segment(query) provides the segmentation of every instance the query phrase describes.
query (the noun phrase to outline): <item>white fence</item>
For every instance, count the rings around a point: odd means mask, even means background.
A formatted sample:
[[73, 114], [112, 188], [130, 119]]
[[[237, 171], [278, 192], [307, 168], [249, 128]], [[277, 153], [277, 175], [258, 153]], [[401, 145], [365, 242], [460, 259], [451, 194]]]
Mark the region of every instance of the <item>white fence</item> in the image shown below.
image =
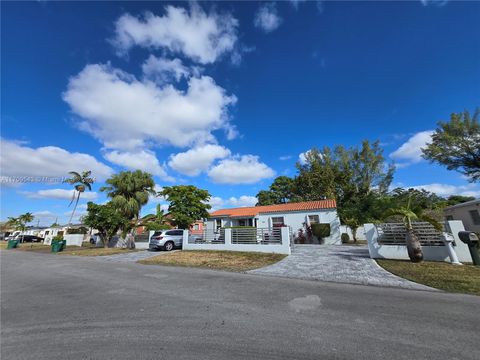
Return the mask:
[[217, 250], [240, 251], [291, 254], [290, 243], [290, 231], [289, 227], [270, 228], [222, 228], [217, 231], [210, 229], [206, 229], [202, 235], [189, 235], [188, 231], [184, 229], [183, 246], [183, 250]]
[[[379, 225], [371, 224], [365, 224], [364, 226], [369, 248], [370, 257], [377, 259], [379, 258], [405, 260], [409, 259], [405, 242], [405, 229], [403, 225], [392, 223]], [[434, 229], [430, 224], [424, 223], [414, 223], [414, 229], [421, 243], [425, 260], [440, 261], [450, 261], [447, 249], [441, 239], [442, 234]], [[458, 257], [461, 262], [470, 262], [472, 261], [468, 246], [461, 241], [458, 237], [458, 232], [464, 230], [462, 221], [447, 221], [446, 230], [452, 234], [454, 238], [454, 249]]]
[[[66, 240], [66, 245], [69, 246], [82, 246], [82, 243], [86, 237], [86, 235], [82, 234], [65, 234], [67, 235], [63, 235], [63, 239]], [[46, 245], [51, 245], [51, 240], [52, 242], [53, 236], [48, 234], [45, 238], [43, 243]]]

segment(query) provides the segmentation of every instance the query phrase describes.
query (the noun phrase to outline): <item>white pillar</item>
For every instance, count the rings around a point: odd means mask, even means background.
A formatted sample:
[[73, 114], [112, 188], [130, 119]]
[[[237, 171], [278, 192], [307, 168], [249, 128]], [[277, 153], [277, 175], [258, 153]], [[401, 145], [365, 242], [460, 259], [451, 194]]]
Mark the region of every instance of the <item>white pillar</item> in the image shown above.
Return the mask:
[[182, 243], [184, 244], [188, 244], [189, 234], [189, 230], [183, 230], [183, 236]]
[[226, 245], [230, 246], [232, 243], [232, 229], [230, 228], [225, 228], [224, 231], [225, 245], [228, 246]]
[[290, 244], [290, 233], [289, 228], [288, 226], [285, 226], [281, 227], [281, 243], [284, 245], [288, 244], [289, 246]]
[[448, 253], [451, 263], [455, 265], [463, 265], [459, 261], [456, 253], [452, 245], [454, 239], [453, 235], [445, 232], [443, 233], [442, 234], [442, 240], [444, 243]]

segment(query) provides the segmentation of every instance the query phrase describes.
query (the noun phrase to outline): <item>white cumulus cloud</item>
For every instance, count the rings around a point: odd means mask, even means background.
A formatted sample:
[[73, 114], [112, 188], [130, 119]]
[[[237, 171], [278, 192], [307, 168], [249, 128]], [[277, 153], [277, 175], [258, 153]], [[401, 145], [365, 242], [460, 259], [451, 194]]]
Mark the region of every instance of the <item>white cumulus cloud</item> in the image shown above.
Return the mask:
[[228, 203], [232, 205], [234, 207], [250, 207], [255, 206], [258, 201], [258, 200], [255, 196], [251, 196], [243, 195], [239, 197], [230, 197], [228, 201]]
[[254, 21], [254, 25], [267, 33], [271, 32], [275, 30], [279, 27], [282, 22], [281, 18], [278, 14], [277, 9], [275, 3], [268, 3], [270, 4], [265, 4], [261, 6], [257, 11], [255, 15]]
[[64, 149], [54, 146], [49, 146], [34, 148], [5, 139], [0, 139], [0, 165], [2, 176], [7, 177], [23, 177], [27, 176], [44, 177], [60, 177], [69, 176], [68, 171], [75, 171], [80, 172], [88, 170], [92, 170], [92, 176], [97, 180], [103, 180], [113, 174], [113, 169], [106, 165], [98, 161], [92, 156], [84, 153], [70, 152]]
[[139, 17], [124, 13], [115, 23], [115, 36], [112, 42], [117, 48], [120, 54], [124, 54], [134, 46], [140, 46], [145, 48], [164, 49], [175, 54], [181, 54], [203, 64], [213, 63], [223, 55], [230, 53], [234, 54], [237, 41], [237, 35], [238, 21], [230, 14], [220, 14], [215, 11], [211, 11], [207, 14], [198, 4], [193, 3], [188, 10], [182, 7], [166, 6], [164, 16], [159, 16], [147, 11], [143, 16]]
[[63, 98], [70, 106], [73, 112], [84, 119], [79, 126], [99, 139], [108, 148], [126, 150], [144, 147], [145, 141], [182, 147], [215, 140], [211, 132], [218, 129], [228, 129], [230, 125], [228, 121], [227, 108], [236, 101], [235, 96], [227, 96], [224, 89], [217, 85], [211, 77], [205, 76], [189, 78], [188, 87], [185, 91], [176, 90], [171, 84], [160, 87], [152, 82], [137, 81], [134, 76], [107, 65], [87, 65], [77, 76], [71, 78]]
[[207, 144], [189, 150], [185, 152], [179, 153], [171, 156], [168, 165], [178, 172], [190, 176], [197, 176], [203, 171], [207, 170], [215, 160], [224, 158], [230, 155], [230, 151], [226, 148], [218, 145]]
[[[33, 192], [29, 192], [25, 191], [21, 193], [27, 197], [33, 199], [56, 199], [71, 200], [74, 194], [74, 190], [62, 189], [49, 189], [47, 190], [40, 190]], [[81, 199], [89, 200], [93, 200], [97, 198], [98, 194], [95, 192], [90, 191], [86, 191], [81, 194]]]
[[429, 130], [425, 131], [419, 132], [410, 137], [409, 139], [396, 150], [390, 154], [390, 157], [395, 160], [400, 162], [398, 165], [401, 167], [409, 164], [421, 162], [422, 158], [422, 153], [421, 149], [425, 147], [431, 140], [431, 137], [434, 131]]
[[105, 159], [113, 163], [133, 171], [140, 170], [147, 172], [160, 177], [164, 180], [169, 181], [174, 180], [167, 173], [153, 152], [147, 150], [143, 150], [132, 152], [120, 152], [115, 150], [115, 151], [106, 152], [104, 155]]
[[231, 197], [227, 199], [224, 199], [220, 197], [216, 196], [211, 197], [209, 203], [212, 207], [211, 211], [217, 210], [221, 208], [230, 207], [248, 207], [255, 206], [258, 200], [255, 196], [242, 195], [238, 197]]
[[427, 191], [432, 192], [440, 196], [444, 197], [452, 195], [460, 195], [467, 196], [480, 197], [480, 188], [474, 184], [460, 185], [454, 185], [438, 183], [434, 183], [430, 184], [420, 185], [415, 186], [411, 186], [411, 188], [418, 189], [423, 189]]
[[159, 58], [151, 55], [145, 62], [142, 66], [142, 70], [145, 78], [161, 84], [173, 81], [179, 81], [183, 78], [189, 78], [191, 71], [188, 67], [184, 65], [180, 59], [173, 59]]
[[223, 184], [250, 184], [255, 183], [261, 180], [275, 176], [275, 171], [262, 162], [259, 162], [258, 156], [250, 155], [244, 155], [222, 160], [208, 171], [208, 175], [213, 182]]

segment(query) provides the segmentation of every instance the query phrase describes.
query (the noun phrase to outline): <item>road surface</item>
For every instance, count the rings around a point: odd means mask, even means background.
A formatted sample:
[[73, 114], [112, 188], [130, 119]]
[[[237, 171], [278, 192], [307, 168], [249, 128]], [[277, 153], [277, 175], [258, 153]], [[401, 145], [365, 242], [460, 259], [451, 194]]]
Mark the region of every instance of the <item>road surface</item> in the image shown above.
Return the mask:
[[89, 258], [30, 253], [14, 251], [1, 251], [1, 359], [248, 359], [479, 359], [480, 297], [433, 292], [358, 285], [341, 284], [183, 268], [152, 266], [126, 262], [116, 263]]

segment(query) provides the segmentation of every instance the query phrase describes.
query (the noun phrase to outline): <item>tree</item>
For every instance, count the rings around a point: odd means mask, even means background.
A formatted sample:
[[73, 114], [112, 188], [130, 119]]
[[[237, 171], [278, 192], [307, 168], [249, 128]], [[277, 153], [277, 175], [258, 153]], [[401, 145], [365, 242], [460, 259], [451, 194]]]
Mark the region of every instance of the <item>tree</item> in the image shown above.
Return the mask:
[[164, 212], [161, 208], [161, 204], [157, 204], [156, 209], [156, 214], [151, 214], [144, 216], [141, 220], [141, 224], [145, 226], [148, 231], [154, 231], [159, 230], [170, 229], [171, 227], [166, 216]]
[[87, 214], [83, 220], [86, 225], [99, 231], [99, 235], [106, 249], [110, 240], [119, 230], [128, 227], [129, 221], [123, 214], [116, 210], [115, 206], [110, 202], [104, 205], [99, 205], [92, 202], [88, 202], [87, 207]]
[[22, 232], [21, 242], [23, 242], [24, 233], [27, 227], [27, 224], [33, 221], [34, 217], [32, 213], [28, 212], [26, 213], [21, 215], [16, 218], [14, 217], [9, 217], [7, 222], [9, 225]]
[[472, 117], [467, 110], [462, 113], [452, 113], [449, 122], [439, 122], [438, 127], [432, 135], [432, 142], [422, 149], [423, 157], [431, 162], [446, 166], [448, 170], [455, 170], [467, 176], [471, 182], [475, 182], [480, 181], [480, 122], [479, 124], [480, 109], [477, 109]]
[[208, 211], [211, 207], [208, 203], [211, 196], [207, 190], [200, 189], [192, 185], [177, 185], [179, 186], [164, 187], [162, 191], [157, 194], [163, 196], [170, 202], [168, 210], [172, 218], [172, 222], [180, 229], [188, 229], [195, 221], [209, 217]]
[[[94, 182], [94, 179], [90, 177], [92, 171], [85, 171], [80, 174], [80, 173], [73, 171], [69, 172], [72, 176], [71, 178], [64, 181], [72, 185], [74, 185], [74, 189], [72, 199], [69, 205], [70, 206], [73, 202], [75, 200], [75, 203], [73, 210], [68, 223], [70, 225], [77, 207], [80, 197], [80, 196], [86, 189], [91, 190], [91, 186]], [[77, 193], [76, 199], [74, 198]]]
[[399, 216], [401, 217], [406, 229], [406, 234], [405, 239], [409, 257], [412, 262], [421, 262], [423, 259], [423, 254], [421, 245], [419, 240], [413, 229], [412, 221], [417, 220], [422, 220], [432, 224], [437, 231], [442, 231], [442, 227], [440, 223], [423, 212], [422, 210], [418, 209], [414, 210], [411, 206], [411, 196], [405, 206], [401, 206], [388, 210], [385, 215], [385, 219], [394, 216]]
[[451, 206], [469, 201], [475, 200], [475, 197], [471, 196], [453, 195], [452, 195], [447, 198], [445, 206]]
[[257, 206], [264, 205], [280, 204], [289, 202], [292, 198], [293, 193], [294, 181], [292, 178], [285, 176], [278, 176], [273, 182], [270, 186], [268, 190], [263, 190], [258, 193], [257, 196], [258, 201]]
[[[130, 223], [125, 225], [121, 230], [125, 235], [129, 229], [135, 230], [139, 217], [140, 212], [143, 205], [147, 204], [150, 195], [156, 195], [154, 188], [155, 184], [151, 174], [138, 170], [135, 171], [124, 171], [114, 175], [105, 181], [109, 185], [101, 187], [99, 191], [106, 192], [111, 201], [112, 206], [126, 218], [130, 220]], [[135, 248], [134, 236], [127, 237], [127, 247]]]
[[295, 182], [292, 199], [303, 201], [318, 200], [327, 198], [336, 200], [341, 221], [353, 226], [352, 231], [361, 224], [374, 219], [378, 216], [377, 205], [377, 199], [385, 197], [393, 178], [394, 169], [393, 165], [387, 165], [378, 141], [371, 143], [365, 139], [360, 147], [348, 148], [341, 146], [336, 146], [333, 151], [326, 146], [320, 151], [314, 148], [305, 154], [305, 163], [297, 163], [298, 175], [294, 180]]
[[111, 200], [112, 205], [116, 208], [127, 218], [131, 220], [138, 220], [142, 206], [147, 203], [150, 195], [155, 195], [156, 193], [154, 189], [155, 185], [151, 174], [137, 170], [135, 171], [124, 171], [114, 175], [105, 181], [109, 186], [100, 187], [100, 191], [108, 193], [106, 194]]

